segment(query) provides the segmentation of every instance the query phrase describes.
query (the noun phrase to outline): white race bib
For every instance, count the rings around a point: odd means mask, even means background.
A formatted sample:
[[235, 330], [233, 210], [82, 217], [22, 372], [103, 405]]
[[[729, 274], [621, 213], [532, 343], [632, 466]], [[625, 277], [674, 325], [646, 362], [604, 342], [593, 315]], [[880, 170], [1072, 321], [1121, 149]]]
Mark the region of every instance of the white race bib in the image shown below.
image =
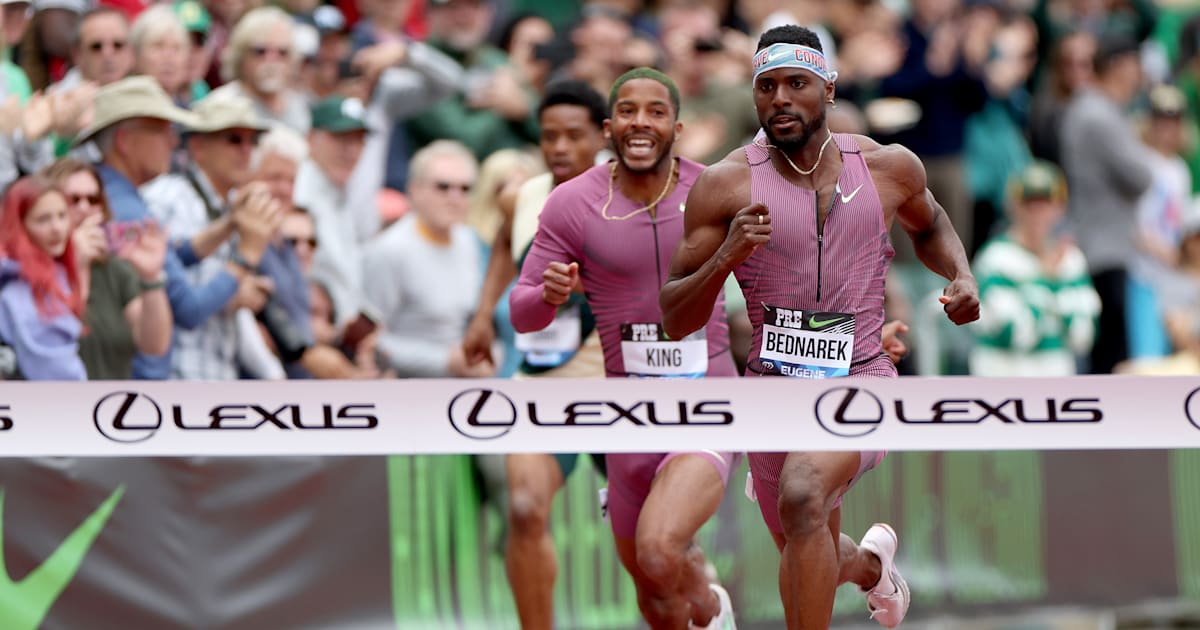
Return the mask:
[[764, 314], [761, 343], [758, 354], [761, 373], [813, 379], [848, 376], [853, 355], [855, 319], [852, 314], [784, 309], [763, 304]]
[[708, 346], [704, 327], [680, 341], [674, 341], [667, 339], [659, 323], [623, 323], [621, 327], [621, 347], [624, 369], [627, 375], [633, 377], [684, 378], [701, 378], [708, 372]]
[[518, 333], [513, 341], [517, 350], [525, 353], [525, 360], [530, 366], [545, 367], [555, 367], [566, 361], [581, 346], [581, 310], [579, 304], [573, 304], [558, 311], [550, 325], [541, 330], [529, 333]]

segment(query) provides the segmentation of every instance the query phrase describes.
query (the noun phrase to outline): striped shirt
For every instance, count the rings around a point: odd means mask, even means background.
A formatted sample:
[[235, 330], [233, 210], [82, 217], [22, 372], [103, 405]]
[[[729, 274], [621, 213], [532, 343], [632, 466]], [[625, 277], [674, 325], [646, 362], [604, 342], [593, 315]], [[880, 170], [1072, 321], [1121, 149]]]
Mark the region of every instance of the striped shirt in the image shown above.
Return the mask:
[[[776, 171], [767, 148], [751, 142], [745, 149], [751, 173], [751, 201], [764, 204], [771, 215], [772, 239], [733, 271], [745, 294], [754, 331], [747, 373], [762, 373], [759, 355], [763, 340], [764, 306], [795, 310], [851, 314], [855, 316], [854, 341], [850, 373], [857, 374], [883, 365], [877, 361], [883, 356], [881, 341], [885, 279], [894, 251], [889, 240], [883, 208], [865, 160], [856, 141], [848, 134], [833, 134], [834, 140], [842, 155], [844, 164], [825, 224], [818, 230], [817, 191], [797, 187]], [[890, 360], [885, 367], [894, 375]], [[755, 142], [763, 142], [762, 132]]]
[[[659, 292], [666, 280], [670, 259], [683, 234], [685, 198], [704, 166], [680, 157], [678, 185], [658, 204], [655, 215], [648, 212], [633, 213], [643, 205], [627, 199], [610, 179], [611, 164], [601, 164], [554, 188], [540, 216], [539, 227], [510, 299], [512, 321], [517, 330], [537, 330], [550, 324], [557, 309], [542, 299], [542, 275], [550, 262], [578, 262], [585, 295], [595, 316], [605, 356], [606, 373], [610, 377], [628, 375], [622, 351], [622, 324], [661, 323]], [[708, 354], [707, 376], [737, 376], [729, 349], [729, 336], [722, 293], [715, 304], [705, 330]]]

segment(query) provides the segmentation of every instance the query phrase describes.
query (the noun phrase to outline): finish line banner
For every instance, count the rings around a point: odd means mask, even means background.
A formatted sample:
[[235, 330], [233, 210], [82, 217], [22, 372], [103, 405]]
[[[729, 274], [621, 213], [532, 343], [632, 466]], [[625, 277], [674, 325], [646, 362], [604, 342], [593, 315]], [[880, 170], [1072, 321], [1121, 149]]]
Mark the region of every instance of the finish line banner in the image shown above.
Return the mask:
[[673, 380], [614, 379], [594, 380], [450, 380], [159, 382], [8, 382], [0, 386], [0, 457], [63, 456], [279, 456], [541, 452], [651, 452], [711, 449], [739, 451], [1165, 449], [1200, 448], [1200, 379], [1193, 377], [1094, 376], [1053, 379], [922, 378], [809, 380], [768, 378]]

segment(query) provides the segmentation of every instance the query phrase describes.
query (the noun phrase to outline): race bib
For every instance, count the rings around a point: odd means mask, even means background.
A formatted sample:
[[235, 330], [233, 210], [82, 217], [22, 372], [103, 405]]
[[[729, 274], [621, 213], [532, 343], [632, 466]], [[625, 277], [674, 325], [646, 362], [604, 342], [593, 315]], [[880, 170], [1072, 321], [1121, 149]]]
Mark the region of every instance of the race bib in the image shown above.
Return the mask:
[[539, 331], [528, 333], [517, 333], [514, 342], [516, 349], [524, 353], [526, 362], [531, 366], [540, 367], [556, 367], [566, 362], [581, 345], [581, 310], [579, 304], [573, 304], [558, 311], [550, 325]]
[[764, 313], [761, 344], [758, 353], [761, 372], [767, 374], [816, 379], [848, 376], [853, 354], [855, 319], [853, 314], [796, 310], [763, 305]]
[[700, 378], [706, 374], [708, 365], [708, 345], [704, 328], [677, 342], [667, 339], [659, 323], [623, 323], [621, 327], [621, 347], [624, 370], [629, 377], [685, 378]]

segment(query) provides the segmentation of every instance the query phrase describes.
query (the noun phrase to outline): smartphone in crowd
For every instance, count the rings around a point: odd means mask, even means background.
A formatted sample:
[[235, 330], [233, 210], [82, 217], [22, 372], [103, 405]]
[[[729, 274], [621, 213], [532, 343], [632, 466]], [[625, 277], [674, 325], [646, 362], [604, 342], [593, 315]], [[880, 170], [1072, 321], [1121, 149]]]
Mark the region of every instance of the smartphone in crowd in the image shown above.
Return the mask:
[[119, 251], [128, 244], [134, 243], [139, 239], [143, 225], [137, 221], [110, 221], [103, 226], [108, 246], [110, 251], [115, 252]]
[[353, 356], [361, 342], [374, 332], [378, 328], [378, 324], [372, 317], [360, 312], [359, 316], [348, 324], [343, 332], [341, 345], [344, 352], [351, 356]]

